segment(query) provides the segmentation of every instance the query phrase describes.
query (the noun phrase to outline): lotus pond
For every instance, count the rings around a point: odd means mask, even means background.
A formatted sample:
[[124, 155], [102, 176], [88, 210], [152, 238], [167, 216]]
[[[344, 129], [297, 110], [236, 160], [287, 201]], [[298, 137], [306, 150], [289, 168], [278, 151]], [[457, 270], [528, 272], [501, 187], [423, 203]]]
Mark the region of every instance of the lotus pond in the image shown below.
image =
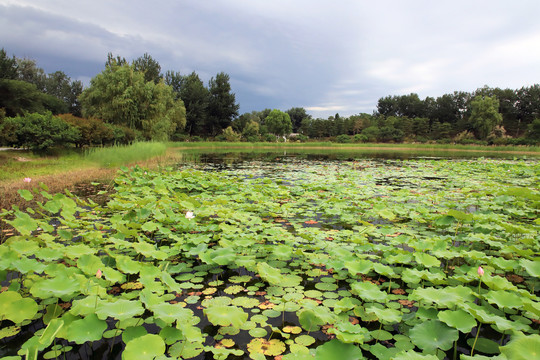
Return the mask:
[[389, 160], [364, 159], [337, 161], [274, 156], [272, 162], [252, 159], [234, 165], [192, 164], [152, 171], [139, 168], [121, 170], [115, 180], [115, 189], [104, 206], [68, 193], [49, 195], [44, 187], [19, 192], [28, 201], [38, 194], [46, 198], [35, 209], [2, 211], [1, 215], [19, 232], [0, 244], [0, 358], [5, 359], [304, 359], [536, 359], [540, 353], [539, 253], [540, 163], [536, 160], [480, 159], [423, 159]]

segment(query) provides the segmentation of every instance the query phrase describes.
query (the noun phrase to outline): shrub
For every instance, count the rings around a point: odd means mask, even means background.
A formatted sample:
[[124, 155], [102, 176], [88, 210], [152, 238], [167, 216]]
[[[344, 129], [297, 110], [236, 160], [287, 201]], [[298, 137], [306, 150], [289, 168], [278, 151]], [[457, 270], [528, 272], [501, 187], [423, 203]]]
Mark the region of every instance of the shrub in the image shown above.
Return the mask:
[[365, 143], [369, 141], [369, 138], [364, 134], [356, 134], [355, 136], [354, 134], [353, 141], [355, 143]]
[[12, 142], [8, 145], [12, 145], [19, 147], [27, 148], [33, 151], [46, 151], [52, 146], [72, 144], [77, 142], [81, 136], [78, 130], [61, 119], [52, 115], [53, 114], [49, 112], [44, 114], [34, 113], [24, 116], [20, 116], [12, 118], [6, 118], [3, 123], [3, 127], [9, 129], [13, 132], [10, 137]]
[[336, 142], [341, 143], [351, 143], [351, 141], [352, 141], [350, 136], [343, 134], [336, 136]]

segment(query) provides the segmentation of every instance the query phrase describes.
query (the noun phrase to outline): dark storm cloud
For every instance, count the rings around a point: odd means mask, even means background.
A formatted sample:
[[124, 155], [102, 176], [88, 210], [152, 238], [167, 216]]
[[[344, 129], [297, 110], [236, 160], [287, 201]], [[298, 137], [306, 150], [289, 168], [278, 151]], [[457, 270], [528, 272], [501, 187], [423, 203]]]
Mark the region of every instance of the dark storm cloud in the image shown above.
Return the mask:
[[379, 97], [417, 92], [421, 97], [438, 96], [456, 90], [472, 91], [484, 85], [515, 88], [540, 82], [540, 27], [535, 14], [540, 13], [540, 3], [533, 1], [514, 2], [500, 1], [407, 2], [399, 1], [372, 2], [352, 0], [332, 1], [284, 0], [268, 1], [218, 0], [210, 1], [164, 0], [151, 2], [138, 0], [126, 1], [0, 0], [0, 45], [11, 55], [33, 58], [48, 72], [62, 70], [72, 77], [87, 81], [103, 69], [108, 51], [131, 60], [147, 52], [160, 63], [163, 71], [172, 70], [185, 74], [196, 71], [205, 82], [222, 71], [228, 74], [242, 112], [270, 108], [304, 107], [315, 116], [342, 115], [373, 111]]

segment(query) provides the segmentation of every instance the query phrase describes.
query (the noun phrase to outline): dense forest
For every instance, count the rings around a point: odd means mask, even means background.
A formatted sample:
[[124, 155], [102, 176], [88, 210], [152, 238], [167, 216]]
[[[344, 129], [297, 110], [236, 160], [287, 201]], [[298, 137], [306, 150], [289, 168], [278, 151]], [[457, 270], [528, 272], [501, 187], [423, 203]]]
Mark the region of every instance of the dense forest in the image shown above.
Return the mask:
[[108, 54], [103, 71], [92, 78], [88, 87], [59, 71], [47, 74], [33, 60], [7, 56], [6, 50], [0, 49], [0, 145], [44, 150], [52, 146], [71, 144], [78, 147], [132, 142], [136, 140], [181, 141], [198, 141], [206, 139], [226, 141], [273, 141], [286, 139], [298, 141], [323, 140], [342, 142], [442, 142], [500, 144], [537, 144], [540, 140], [540, 84], [513, 90], [485, 87], [469, 92], [458, 91], [435, 98], [429, 97], [422, 99], [416, 94], [386, 96], [378, 100], [377, 107], [371, 115], [365, 113], [344, 117], [337, 114], [326, 119], [314, 118], [301, 107], [294, 107], [285, 111], [268, 109], [239, 114], [239, 105], [231, 88], [229, 75], [221, 71], [205, 85], [196, 72], [184, 75], [172, 70], [162, 71], [160, 64], [148, 54], [128, 62], [125, 58]]

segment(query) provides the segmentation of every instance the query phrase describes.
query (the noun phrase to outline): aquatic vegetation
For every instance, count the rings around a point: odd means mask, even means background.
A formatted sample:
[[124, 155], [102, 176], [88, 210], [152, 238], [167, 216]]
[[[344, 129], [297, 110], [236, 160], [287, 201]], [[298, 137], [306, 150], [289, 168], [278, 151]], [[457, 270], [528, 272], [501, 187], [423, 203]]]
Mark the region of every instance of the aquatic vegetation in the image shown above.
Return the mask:
[[46, 199], [35, 211], [5, 210], [0, 215], [19, 232], [0, 245], [0, 278], [3, 287], [0, 296], [0, 356], [35, 359], [60, 357], [83, 350], [91, 354], [101, 346], [112, 355], [127, 359], [196, 358], [204, 355], [223, 360], [231, 356], [258, 359], [283, 355], [283, 359], [433, 359], [534, 358], [539, 342], [540, 303], [537, 294], [540, 270], [539, 252], [540, 166], [537, 161], [509, 160], [423, 160], [397, 161], [363, 160], [337, 163], [321, 161], [250, 162], [241, 167], [216, 171], [212, 166], [184, 169], [122, 169], [116, 179], [116, 189], [104, 206], [66, 194], [49, 195], [46, 188], [19, 191], [28, 200], [39, 193]]

